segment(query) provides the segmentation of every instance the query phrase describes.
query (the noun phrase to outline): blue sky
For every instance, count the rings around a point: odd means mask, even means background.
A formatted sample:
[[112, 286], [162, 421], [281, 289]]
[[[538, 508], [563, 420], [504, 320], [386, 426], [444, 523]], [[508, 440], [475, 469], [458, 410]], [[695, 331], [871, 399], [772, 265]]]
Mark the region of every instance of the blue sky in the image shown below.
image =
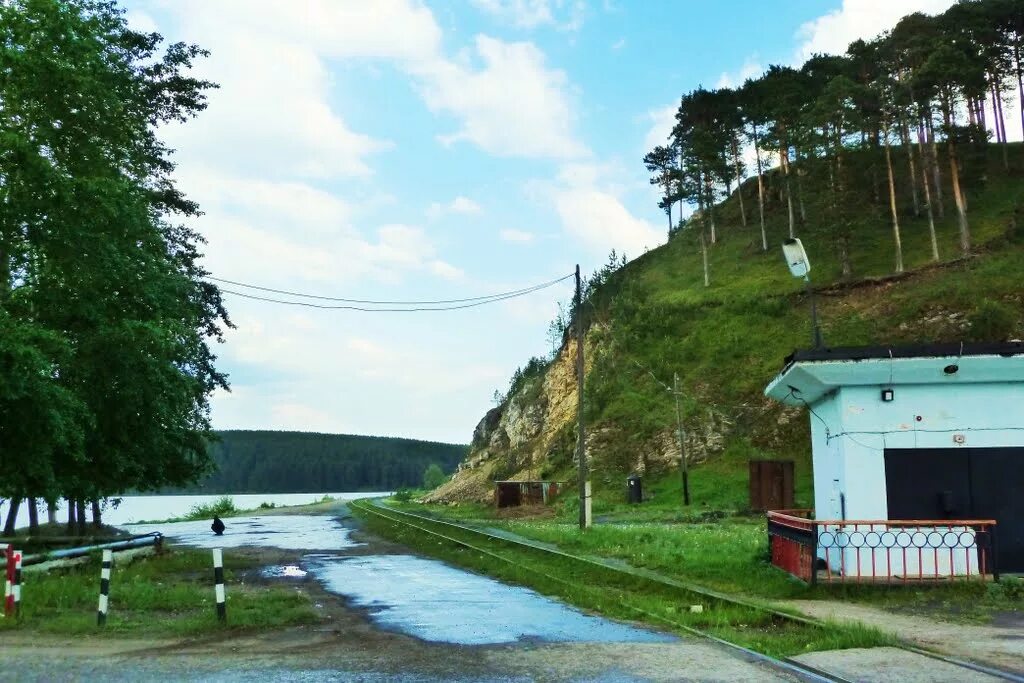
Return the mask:
[[[200, 119], [162, 131], [176, 152], [178, 184], [207, 212], [194, 223], [208, 240], [205, 264], [216, 276], [270, 287], [343, 297], [398, 300], [466, 297], [518, 288], [569, 273], [577, 262], [590, 273], [614, 250], [635, 256], [664, 242], [666, 223], [641, 162], [644, 153], [668, 134], [674, 103], [688, 88], [738, 83], [772, 63], [797, 63], [813, 52], [841, 51], [854, 38], [874, 36], [908, 11], [941, 12], [950, 0], [675, 1], [477, 0], [420, 3], [415, 0], [135, 0], [125, 3], [132, 26], [203, 46], [213, 52], [195, 71], [221, 84]], [[522, 298], [474, 309], [428, 314], [374, 314], [286, 307], [226, 296], [237, 328], [219, 348], [220, 366], [231, 375], [232, 391], [213, 397], [214, 427], [395, 435], [464, 442], [518, 364], [549, 351], [545, 328], [572, 289], [566, 284]]]

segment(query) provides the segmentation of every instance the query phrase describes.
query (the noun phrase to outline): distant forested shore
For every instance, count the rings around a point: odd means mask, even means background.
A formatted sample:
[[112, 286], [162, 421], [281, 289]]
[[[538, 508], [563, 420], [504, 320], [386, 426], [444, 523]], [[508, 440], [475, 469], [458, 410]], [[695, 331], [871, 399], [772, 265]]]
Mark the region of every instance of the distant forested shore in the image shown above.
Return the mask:
[[217, 494], [224, 493], [281, 493], [389, 490], [422, 485], [425, 470], [434, 463], [449, 474], [467, 453], [467, 446], [390, 437], [271, 431], [228, 431], [215, 432], [219, 440], [210, 444], [209, 451], [216, 469], [192, 486], [166, 489], [161, 493]]

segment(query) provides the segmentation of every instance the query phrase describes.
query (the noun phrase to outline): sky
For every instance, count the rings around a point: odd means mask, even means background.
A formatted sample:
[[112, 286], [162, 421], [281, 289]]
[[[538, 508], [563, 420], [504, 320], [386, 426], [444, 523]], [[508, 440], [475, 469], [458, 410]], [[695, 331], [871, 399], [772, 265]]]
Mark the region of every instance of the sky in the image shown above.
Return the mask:
[[[523, 288], [571, 273], [577, 263], [587, 275], [606, 262], [611, 249], [632, 258], [665, 242], [668, 224], [641, 160], [648, 149], [665, 141], [680, 94], [694, 88], [736, 85], [772, 64], [798, 64], [815, 52], [842, 52], [853, 39], [874, 37], [911, 11], [942, 12], [952, 0], [734, 0], [728, 4], [687, 0], [480, 0], [420, 2], [413, 0], [131, 0], [124, 3], [130, 26], [201, 46], [212, 53], [197, 64], [193, 74], [219, 83], [198, 119], [159, 132], [175, 153], [177, 184], [205, 211], [191, 223], [206, 237], [204, 266], [217, 277], [266, 287], [336, 297], [380, 300], [460, 299]], [[235, 328], [215, 350], [232, 388], [212, 397], [212, 421], [216, 429], [268, 429], [399, 436], [464, 443], [518, 365], [551, 352], [547, 325], [572, 295], [571, 281], [522, 297], [469, 309], [424, 313], [373, 313], [285, 306], [224, 294]]]

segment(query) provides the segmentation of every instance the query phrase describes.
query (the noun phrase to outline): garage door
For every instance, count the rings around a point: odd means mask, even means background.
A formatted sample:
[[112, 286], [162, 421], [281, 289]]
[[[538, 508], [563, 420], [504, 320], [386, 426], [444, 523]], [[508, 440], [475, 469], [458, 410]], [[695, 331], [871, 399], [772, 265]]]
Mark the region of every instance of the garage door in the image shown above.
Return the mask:
[[1000, 572], [1024, 572], [1024, 448], [985, 448], [981, 449], [885, 449], [885, 458], [888, 512], [889, 519], [995, 519], [997, 523], [997, 565]]

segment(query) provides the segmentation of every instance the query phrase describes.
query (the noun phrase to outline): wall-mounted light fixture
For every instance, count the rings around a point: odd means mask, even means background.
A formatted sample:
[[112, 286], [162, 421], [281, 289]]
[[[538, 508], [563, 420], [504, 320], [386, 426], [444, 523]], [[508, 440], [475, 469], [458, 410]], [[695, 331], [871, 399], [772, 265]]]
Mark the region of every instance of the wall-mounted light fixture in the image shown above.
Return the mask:
[[891, 388], [883, 388], [881, 391], [881, 400], [884, 402], [892, 402], [894, 399], [894, 390]]
[[943, 367], [943, 372], [947, 375], [951, 375], [956, 374], [959, 370], [959, 366], [956, 364], [951, 364]]

